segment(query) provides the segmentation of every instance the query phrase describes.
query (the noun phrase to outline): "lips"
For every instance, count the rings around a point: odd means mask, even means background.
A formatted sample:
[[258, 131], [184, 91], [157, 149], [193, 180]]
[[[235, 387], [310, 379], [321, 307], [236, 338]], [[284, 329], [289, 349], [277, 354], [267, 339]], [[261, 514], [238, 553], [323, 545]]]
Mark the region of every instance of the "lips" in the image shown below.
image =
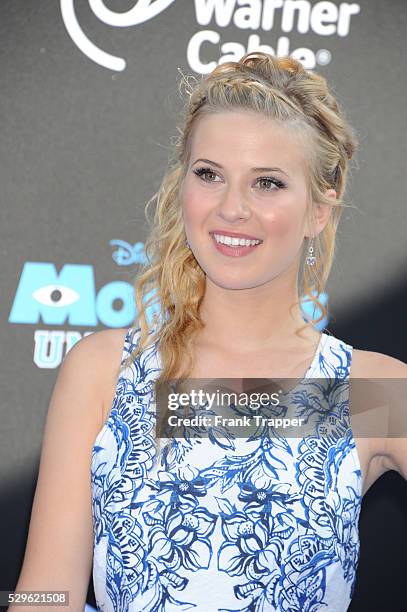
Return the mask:
[[237, 245], [232, 246], [224, 243], [218, 242], [214, 236], [215, 235], [211, 235], [213, 244], [218, 252], [227, 257], [232, 258], [240, 258], [250, 254], [261, 245], [261, 242], [256, 244], [247, 246]]
[[211, 235], [217, 234], [218, 235], [222, 235], [234, 238], [239, 238], [251, 240], [259, 240], [263, 243], [262, 239], [259, 238], [255, 236], [246, 234], [244, 233], [239, 233], [230, 231], [220, 230], [212, 230], [208, 233]]

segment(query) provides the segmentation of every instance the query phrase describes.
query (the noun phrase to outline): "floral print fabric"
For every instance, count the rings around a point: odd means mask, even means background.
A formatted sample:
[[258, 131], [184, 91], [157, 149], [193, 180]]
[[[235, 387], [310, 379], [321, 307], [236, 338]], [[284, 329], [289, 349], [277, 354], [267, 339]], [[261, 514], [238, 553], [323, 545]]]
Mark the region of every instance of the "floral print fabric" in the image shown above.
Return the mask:
[[[146, 349], [119, 377], [111, 411], [93, 445], [91, 471], [94, 548], [93, 577], [97, 609], [109, 612], [170, 612], [182, 610], [201, 612], [315, 612], [319, 610], [342, 612], [347, 610], [354, 590], [359, 551], [358, 523], [361, 503], [361, 471], [349, 417], [347, 385], [353, 348], [333, 336], [323, 333], [318, 351], [302, 383], [313, 383], [315, 378], [328, 379], [339, 382], [331, 404], [313, 406], [313, 410], [330, 410], [323, 434], [303, 438], [271, 437], [264, 432], [253, 439], [209, 437], [205, 438], [160, 440], [160, 450], [156, 450], [154, 384], [160, 368], [160, 359], [155, 345]], [[123, 360], [136, 346], [139, 329], [130, 328], [125, 340]]]

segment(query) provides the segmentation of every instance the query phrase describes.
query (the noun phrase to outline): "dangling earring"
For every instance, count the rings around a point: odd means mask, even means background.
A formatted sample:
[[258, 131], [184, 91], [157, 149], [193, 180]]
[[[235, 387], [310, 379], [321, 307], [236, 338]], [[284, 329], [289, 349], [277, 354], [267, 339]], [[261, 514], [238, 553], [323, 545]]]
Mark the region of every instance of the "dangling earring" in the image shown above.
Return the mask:
[[306, 263], [311, 266], [315, 265], [316, 261], [316, 257], [313, 254], [314, 251], [313, 244], [314, 237], [311, 237], [310, 243], [308, 251], [308, 255], [306, 259]]
[[190, 246], [186, 237], [185, 242], [185, 243], [188, 249], [190, 249]]

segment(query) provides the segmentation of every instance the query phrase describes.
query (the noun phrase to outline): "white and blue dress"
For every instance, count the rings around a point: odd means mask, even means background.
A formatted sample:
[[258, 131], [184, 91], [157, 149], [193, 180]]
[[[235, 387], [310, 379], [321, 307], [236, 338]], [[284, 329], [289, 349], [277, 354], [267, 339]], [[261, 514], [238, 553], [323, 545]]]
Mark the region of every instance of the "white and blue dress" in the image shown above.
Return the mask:
[[[348, 385], [341, 385], [333, 401], [314, 402], [310, 409], [330, 414], [325, 423], [325, 434], [300, 438], [272, 437], [264, 433], [253, 439], [212, 437], [172, 440], [169, 446], [160, 441], [160, 452], [156, 451], [154, 382], [160, 370], [160, 357], [155, 344], [146, 349], [119, 376], [111, 410], [93, 445], [91, 464], [92, 508], [94, 533], [93, 583], [98, 610], [106, 612], [174, 612], [189, 610], [199, 612], [317, 612], [346, 612], [354, 591], [359, 554], [359, 517], [362, 495], [361, 469], [349, 416]], [[303, 383], [319, 379], [348, 382], [353, 348], [325, 331]], [[135, 349], [140, 329], [130, 328], [125, 339], [122, 361]], [[304, 393], [302, 409], [309, 410], [309, 393]]]

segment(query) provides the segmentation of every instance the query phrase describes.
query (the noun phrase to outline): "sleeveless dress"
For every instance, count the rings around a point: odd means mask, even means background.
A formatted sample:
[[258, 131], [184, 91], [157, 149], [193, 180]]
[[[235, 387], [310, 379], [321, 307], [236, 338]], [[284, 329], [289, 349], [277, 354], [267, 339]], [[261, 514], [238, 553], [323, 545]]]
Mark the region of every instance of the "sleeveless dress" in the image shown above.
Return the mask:
[[[317, 612], [343, 612], [347, 610], [354, 591], [359, 554], [359, 518], [362, 495], [361, 468], [349, 417], [348, 384], [353, 347], [324, 331], [310, 367], [302, 380], [305, 385], [321, 378], [341, 383], [334, 402], [314, 402], [313, 411], [329, 410], [329, 418], [325, 422], [325, 434], [300, 438], [260, 436], [256, 439], [210, 438], [173, 440], [170, 447], [160, 440], [161, 451], [156, 451], [154, 382], [162, 366], [156, 344], [146, 348], [119, 376], [111, 411], [93, 445], [91, 463], [92, 509], [94, 534], [93, 579], [97, 610], [108, 612], [172, 612], [190, 610], [198, 612]], [[130, 328], [125, 339], [122, 361], [135, 349], [140, 328]]]

